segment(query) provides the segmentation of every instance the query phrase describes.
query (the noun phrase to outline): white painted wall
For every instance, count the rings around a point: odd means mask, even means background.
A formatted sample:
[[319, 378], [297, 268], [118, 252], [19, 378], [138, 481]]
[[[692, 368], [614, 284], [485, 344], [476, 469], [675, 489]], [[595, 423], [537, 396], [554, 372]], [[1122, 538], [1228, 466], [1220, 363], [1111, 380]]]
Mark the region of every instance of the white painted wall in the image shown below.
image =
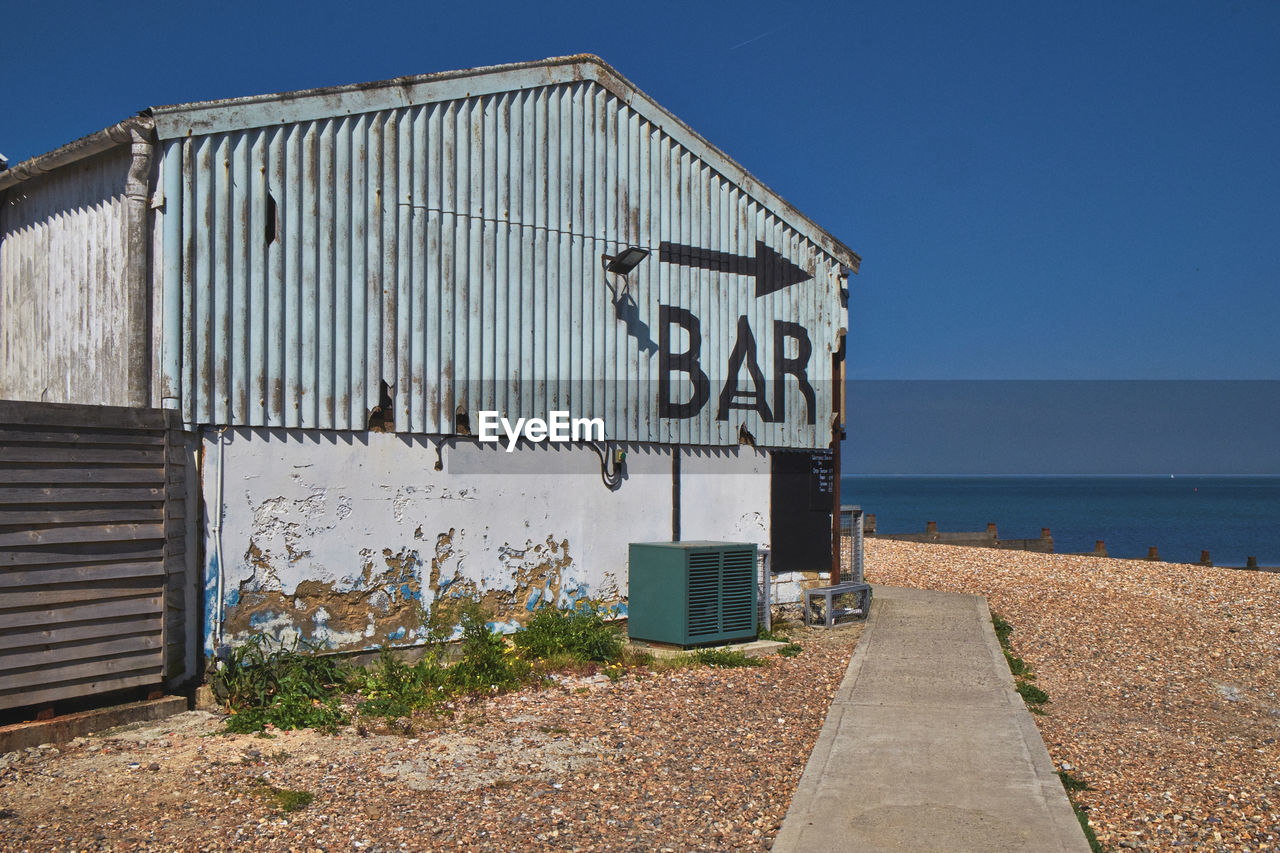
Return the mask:
[[[567, 601], [583, 595], [625, 605], [628, 542], [671, 540], [671, 448], [629, 445], [626, 481], [614, 492], [601, 483], [599, 456], [590, 448], [540, 445], [507, 452], [469, 440], [439, 443], [426, 437], [389, 434], [231, 428], [220, 434], [211, 428], [202, 433], [207, 649], [212, 651], [218, 573], [221, 569], [227, 630], [223, 641], [236, 644], [255, 630], [300, 637], [344, 649], [366, 648], [386, 641], [411, 642], [418, 632], [405, 607], [411, 597], [429, 607], [434, 599], [464, 590], [510, 606], [500, 620], [522, 615], [544, 597]], [[769, 476], [768, 455], [744, 449], [683, 455], [682, 466], [683, 537], [765, 542], [768, 528]], [[215, 534], [220, 524], [222, 561], [218, 561]], [[218, 477], [222, 478], [221, 515], [216, 500]]]
[[771, 486], [770, 459], [767, 453], [744, 446], [730, 448], [687, 448], [682, 451], [681, 468], [681, 538], [686, 541], [699, 540], [750, 542], [766, 547], [769, 543]]

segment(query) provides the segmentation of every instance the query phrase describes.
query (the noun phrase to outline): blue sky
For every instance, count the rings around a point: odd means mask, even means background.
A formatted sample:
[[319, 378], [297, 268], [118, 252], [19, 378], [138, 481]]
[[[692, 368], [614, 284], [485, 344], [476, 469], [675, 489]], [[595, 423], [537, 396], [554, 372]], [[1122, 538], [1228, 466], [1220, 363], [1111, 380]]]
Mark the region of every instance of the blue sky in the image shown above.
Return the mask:
[[1280, 4], [1271, 0], [956, 4], [908, 2], [744, 3], [531, 3], [295, 4], [73, 3], [11, 4], [6, 10], [0, 150], [16, 163], [152, 105], [288, 90], [582, 52], [596, 53], [864, 257], [853, 287], [849, 366], [856, 379], [1278, 379], [1280, 367]]

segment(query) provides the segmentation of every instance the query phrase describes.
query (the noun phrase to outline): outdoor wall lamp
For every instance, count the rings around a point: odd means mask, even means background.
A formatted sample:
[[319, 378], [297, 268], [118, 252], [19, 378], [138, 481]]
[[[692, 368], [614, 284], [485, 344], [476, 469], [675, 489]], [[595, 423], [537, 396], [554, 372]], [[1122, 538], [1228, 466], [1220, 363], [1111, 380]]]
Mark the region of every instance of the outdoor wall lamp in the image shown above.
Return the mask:
[[642, 261], [649, 255], [649, 251], [645, 249], [636, 247], [627, 247], [614, 256], [602, 254], [601, 258], [602, 266], [606, 272], [627, 275]]

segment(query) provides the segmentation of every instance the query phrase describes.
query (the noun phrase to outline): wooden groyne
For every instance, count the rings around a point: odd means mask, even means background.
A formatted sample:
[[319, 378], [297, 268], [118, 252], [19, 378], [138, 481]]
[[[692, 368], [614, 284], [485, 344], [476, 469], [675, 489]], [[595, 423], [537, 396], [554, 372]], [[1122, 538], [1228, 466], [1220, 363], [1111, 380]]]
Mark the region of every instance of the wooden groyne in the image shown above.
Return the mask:
[[864, 535], [881, 539], [900, 541], [1027, 551], [1039, 553], [1054, 553], [1054, 544], [1050, 529], [1042, 528], [1040, 537], [1032, 539], [1000, 539], [996, 523], [989, 523], [985, 531], [963, 532], [939, 531], [936, 522], [928, 521], [924, 533], [910, 534], [876, 534], [874, 514], [868, 514], [864, 521]]
[[[988, 523], [985, 531], [939, 531], [936, 522], [928, 521], [924, 533], [909, 533], [879, 534], [876, 528], [876, 517], [874, 513], [863, 513], [863, 529], [865, 537], [885, 540], [1025, 551], [1050, 554], [1055, 552], [1050, 528], [1042, 527], [1040, 538], [1022, 539], [1000, 539], [996, 523]], [[1256, 558], [1250, 555], [1244, 567], [1228, 567], [1240, 570], [1280, 572], [1280, 568], [1258, 566]], [[1094, 550], [1086, 552], [1075, 552], [1086, 556], [1109, 557], [1104, 540], [1096, 540]], [[1201, 550], [1199, 565], [1210, 567], [1214, 566], [1209, 550]], [[1145, 560], [1153, 562], [1160, 562], [1158, 547], [1150, 546]]]

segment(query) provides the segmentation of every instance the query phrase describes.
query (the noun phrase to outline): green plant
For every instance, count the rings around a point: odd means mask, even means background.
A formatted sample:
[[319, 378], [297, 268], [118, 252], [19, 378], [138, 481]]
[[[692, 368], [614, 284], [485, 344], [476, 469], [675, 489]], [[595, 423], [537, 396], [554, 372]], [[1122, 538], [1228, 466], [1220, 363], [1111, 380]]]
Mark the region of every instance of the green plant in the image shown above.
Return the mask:
[[1017, 681], [1015, 688], [1027, 704], [1033, 706], [1043, 705], [1049, 702], [1049, 695], [1043, 690], [1037, 686], [1027, 681]]
[[718, 648], [699, 649], [694, 656], [702, 665], [725, 668], [764, 666], [765, 660], [748, 656], [744, 652]]
[[616, 629], [606, 623], [603, 612], [594, 602], [582, 601], [576, 607], [563, 609], [547, 604], [539, 607], [524, 629], [513, 635], [512, 641], [527, 658], [549, 658], [566, 653], [578, 661], [611, 662], [622, 657], [623, 643]]
[[1030, 670], [1023, 659], [1016, 656], [1006, 647], [1002, 649], [1010, 670], [1013, 675], [1018, 676], [1026, 676], [1030, 677]]
[[1074, 812], [1088, 843], [1091, 853], [1106, 853], [1106, 850], [1097, 837], [1089, 822], [1088, 816], [1086, 811], [1073, 801], [1071, 803]]
[[389, 647], [384, 646], [376, 663], [353, 677], [349, 685], [362, 696], [359, 706], [360, 713], [367, 716], [381, 716], [387, 718], [388, 722], [397, 718], [410, 716], [414, 711], [437, 706], [446, 698], [447, 670], [438, 663], [435, 655], [430, 655], [412, 665], [403, 663]]
[[529, 671], [528, 664], [517, 656], [514, 648], [507, 645], [503, 638], [489, 629], [486, 617], [477, 601], [466, 601], [460, 607], [462, 633], [461, 660], [448, 669], [448, 681], [451, 686], [463, 692], [482, 692], [511, 690], [520, 686]]
[[1088, 783], [1073, 776], [1068, 772], [1064, 770], [1056, 772], [1065, 790], [1069, 793], [1081, 791], [1088, 791], [1092, 790], [1092, 786]]
[[282, 812], [289, 813], [304, 809], [314, 801], [314, 795], [310, 792], [280, 788], [270, 785], [259, 778], [255, 793], [274, 802], [277, 808]]
[[312, 728], [334, 731], [347, 720], [340, 707], [340, 687], [348, 680], [346, 670], [338, 660], [318, 653], [316, 646], [296, 640], [289, 646], [258, 633], [233, 650], [228, 660], [221, 663], [211, 676], [210, 683], [215, 695], [231, 713], [226, 725], [229, 732], [247, 733], [263, 730], [268, 724], [281, 729]]
[[1009, 637], [1013, 631], [1013, 626], [993, 610], [990, 610], [993, 627], [1001, 646], [1007, 648], [1009, 641]]
[[803, 648], [797, 644], [791, 643], [778, 649], [777, 650], [777, 654], [784, 657], [793, 657], [800, 654]]
[[774, 631], [768, 630], [761, 626], [758, 632], [758, 640], [767, 641], [771, 641], [789, 643], [791, 642], [790, 637]]
[[1099, 841], [1089, 822], [1086, 809], [1079, 805], [1072, 795], [1078, 792], [1092, 790], [1092, 786], [1086, 782], [1073, 776], [1066, 770], [1056, 772], [1065, 790], [1076, 817], [1089, 845], [1091, 853], [1105, 853], [1105, 849]]

